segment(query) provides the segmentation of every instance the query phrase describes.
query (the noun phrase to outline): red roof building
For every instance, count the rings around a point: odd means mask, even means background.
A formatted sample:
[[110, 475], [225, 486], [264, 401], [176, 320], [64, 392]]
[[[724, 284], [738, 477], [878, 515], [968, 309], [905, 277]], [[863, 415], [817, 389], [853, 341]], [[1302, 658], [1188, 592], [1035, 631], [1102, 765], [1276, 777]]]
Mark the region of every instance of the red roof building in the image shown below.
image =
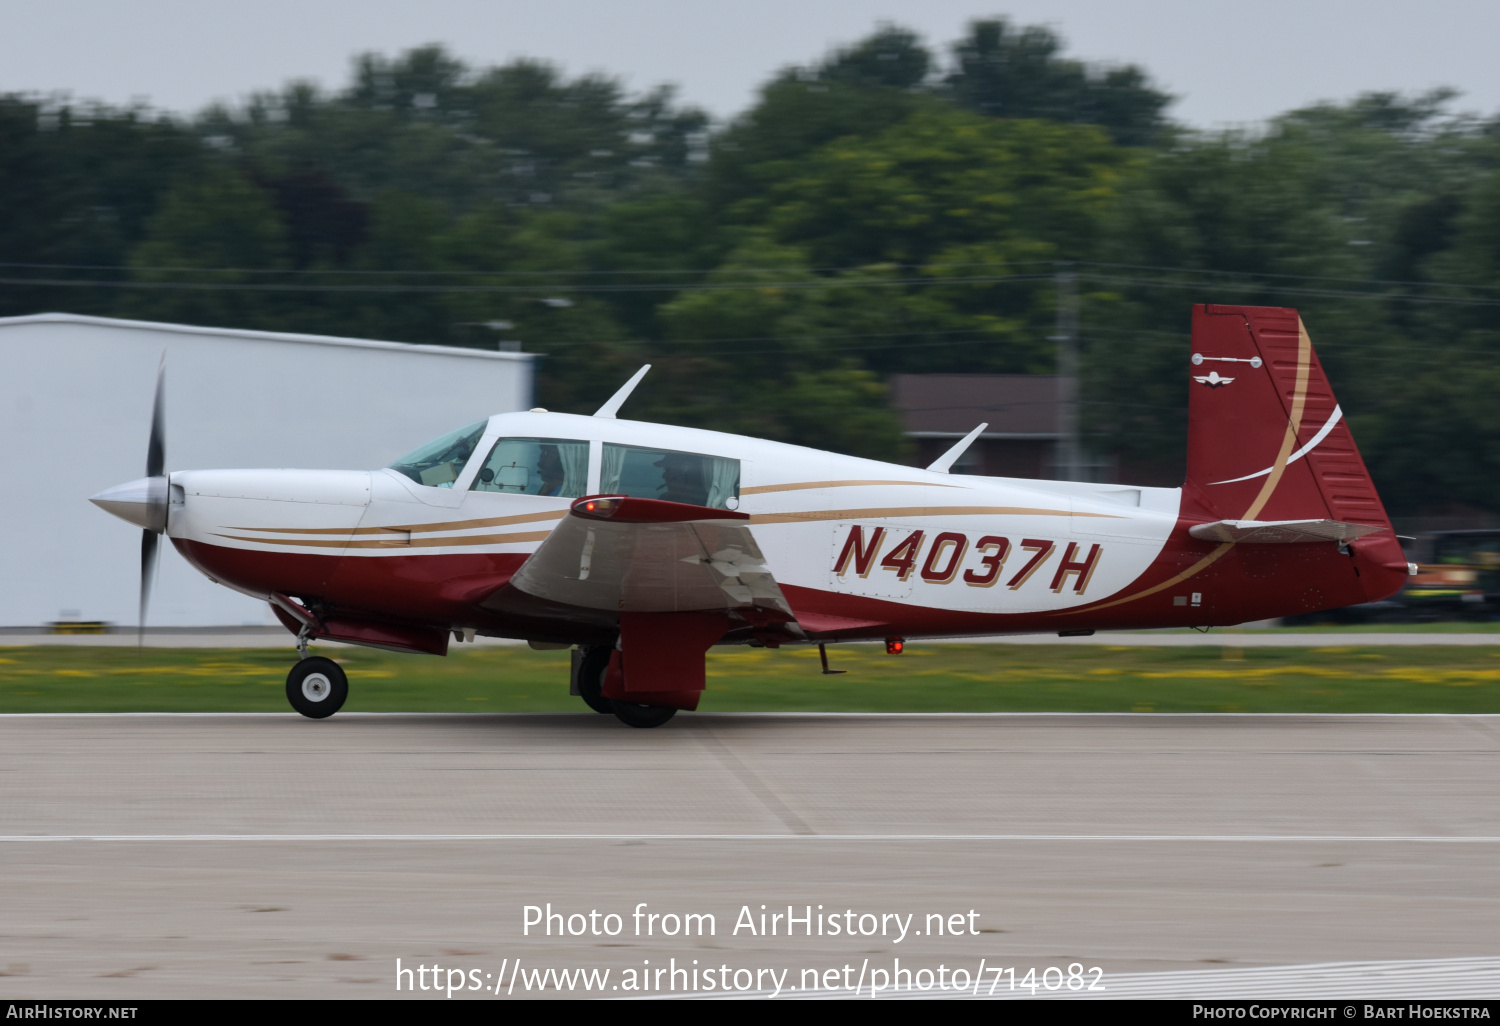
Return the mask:
[[1062, 433], [1062, 406], [1059, 400], [1059, 377], [1050, 375], [934, 374], [930, 375], [894, 375], [890, 380], [891, 402], [901, 418], [905, 434], [916, 442], [916, 451], [909, 461], [914, 465], [926, 466], [982, 422], [989, 426], [953, 468], [953, 472], [1020, 478], [1054, 478]]

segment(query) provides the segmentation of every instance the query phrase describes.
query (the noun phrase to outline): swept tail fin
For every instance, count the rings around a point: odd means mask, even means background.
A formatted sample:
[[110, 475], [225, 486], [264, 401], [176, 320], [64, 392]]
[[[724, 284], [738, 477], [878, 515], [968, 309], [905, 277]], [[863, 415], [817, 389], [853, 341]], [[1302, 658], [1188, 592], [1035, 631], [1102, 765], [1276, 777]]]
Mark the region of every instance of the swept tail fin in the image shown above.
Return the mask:
[[1390, 523], [1296, 309], [1200, 305], [1194, 307], [1190, 375], [1189, 435], [1186, 488], [1205, 510], [1223, 519], [1254, 520], [1326, 519], [1390, 529]]
[[1184, 491], [1185, 512], [1195, 505], [1206, 521], [1330, 521], [1376, 529], [1351, 544], [1361, 562], [1374, 571], [1363, 583], [1370, 598], [1383, 597], [1398, 589], [1405, 575], [1405, 560], [1388, 518], [1296, 309], [1197, 305], [1193, 311], [1187, 474]]

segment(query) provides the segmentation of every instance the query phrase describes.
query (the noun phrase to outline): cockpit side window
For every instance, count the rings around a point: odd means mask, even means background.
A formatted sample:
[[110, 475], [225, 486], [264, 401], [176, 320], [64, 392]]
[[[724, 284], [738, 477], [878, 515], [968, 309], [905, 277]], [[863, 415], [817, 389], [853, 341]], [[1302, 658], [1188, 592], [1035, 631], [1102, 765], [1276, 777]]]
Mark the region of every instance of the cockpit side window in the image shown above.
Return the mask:
[[450, 433], [410, 453], [388, 466], [421, 485], [440, 488], [452, 488], [477, 445], [487, 425], [487, 421], [482, 421]]
[[740, 464], [738, 460], [700, 454], [627, 446], [604, 443], [600, 493], [659, 499], [715, 508], [734, 509], [738, 507]]
[[573, 498], [586, 495], [589, 442], [549, 438], [503, 438], [496, 443], [473, 483], [472, 490]]

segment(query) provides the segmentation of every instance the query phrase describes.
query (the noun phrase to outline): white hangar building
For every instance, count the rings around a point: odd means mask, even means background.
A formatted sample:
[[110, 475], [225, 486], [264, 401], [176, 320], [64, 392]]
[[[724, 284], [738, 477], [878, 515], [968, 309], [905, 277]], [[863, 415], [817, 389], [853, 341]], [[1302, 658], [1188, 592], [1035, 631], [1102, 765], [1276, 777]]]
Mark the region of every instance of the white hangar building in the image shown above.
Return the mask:
[[[217, 329], [59, 314], [0, 318], [0, 543], [0, 627], [37, 626], [61, 620], [103, 621], [133, 627], [137, 617], [141, 532], [89, 503], [89, 495], [143, 476], [158, 364], [165, 353], [166, 469], [263, 468], [374, 469], [453, 429], [491, 415], [530, 408], [533, 391], [533, 355], [317, 336]], [[164, 539], [148, 621], [151, 626], [220, 626], [272, 623], [262, 603], [204, 579]]]

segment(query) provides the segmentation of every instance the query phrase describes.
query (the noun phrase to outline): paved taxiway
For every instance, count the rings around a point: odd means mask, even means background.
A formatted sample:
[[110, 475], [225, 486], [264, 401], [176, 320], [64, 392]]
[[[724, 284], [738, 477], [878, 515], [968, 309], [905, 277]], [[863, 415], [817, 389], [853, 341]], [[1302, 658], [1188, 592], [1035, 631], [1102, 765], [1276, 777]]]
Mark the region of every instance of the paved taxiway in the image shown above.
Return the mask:
[[[530, 966], [638, 968], [645, 961], [801, 969], [886, 964], [899, 955], [904, 966], [1100, 966], [1109, 974], [1390, 959], [1458, 959], [1500, 955], [1500, 716], [953, 715], [684, 715], [658, 731], [633, 731], [598, 715], [341, 715], [322, 723], [287, 715], [0, 716], [0, 997], [392, 996], [396, 961], [494, 972], [519, 955]], [[979, 913], [977, 937], [763, 938], [729, 932], [742, 905], [882, 913]], [[623, 913], [621, 937], [522, 938], [522, 906], [551, 902], [556, 910]], [[628, 915], [642, 901], [653, 911], [716, 914], [716, 937], [631, 937]]]

